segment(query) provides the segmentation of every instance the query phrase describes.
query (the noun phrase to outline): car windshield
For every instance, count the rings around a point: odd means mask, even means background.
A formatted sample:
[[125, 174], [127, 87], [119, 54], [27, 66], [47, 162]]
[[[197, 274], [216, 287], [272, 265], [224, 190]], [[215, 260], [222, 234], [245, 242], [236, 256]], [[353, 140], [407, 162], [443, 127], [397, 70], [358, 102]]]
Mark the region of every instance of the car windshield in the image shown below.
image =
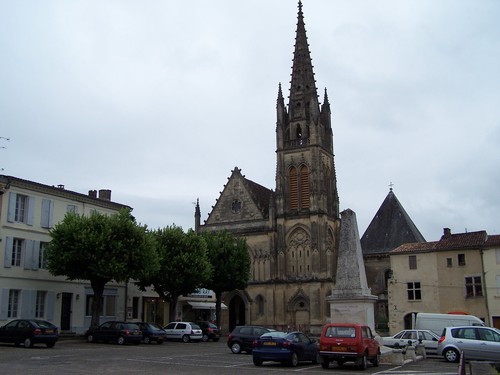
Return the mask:
[[267, 332], [260, 336], [261, 339], [277, 339], [279, 338], [284, 339], [289, 334], [285, 332], [275, 331], [271, 331], [273, 332]]
[[159, 330], [163, 328], [158, 325], [159, 324], [153, 323], [149, 323], [149, 325], [151, 328]]
[[355, 338], [356, 334], [355, 327], [349, 327], [333, 326], [327, 328], [326, 335], [327, 337], [336, 338]]

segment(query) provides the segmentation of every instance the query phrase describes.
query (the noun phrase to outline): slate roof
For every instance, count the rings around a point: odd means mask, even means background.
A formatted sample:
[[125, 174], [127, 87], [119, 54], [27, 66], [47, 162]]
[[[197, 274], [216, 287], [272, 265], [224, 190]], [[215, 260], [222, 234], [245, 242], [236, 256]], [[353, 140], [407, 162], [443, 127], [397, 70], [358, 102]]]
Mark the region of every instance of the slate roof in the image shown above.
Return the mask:
[[382, 254], [387, 253], [405, 243], [425, 242], [424, 238], [399, 201], [391, 188], [385, 199], [363, 235], [361, 239], [361, 245], [364, 255]]
[[423, 243], [409, 243], [403, 244], [392, 251], [391, 254], [414, 253], [454, 250], [480, 249], [480, 248], [500, 246], [500, 235], [494, 235], [488, 236], [487, 231], [482, 231], [463, 233], [451, 234], [450, 230], [445, 227], [444, 234], [439, 241]]
[[247, 186], [249, 191], [260, 210], [263, 214], [264, 217], [269, 218], [269, 211], [270, 201], [273, 194], [273, 191], [261, 185], [242, 176]]

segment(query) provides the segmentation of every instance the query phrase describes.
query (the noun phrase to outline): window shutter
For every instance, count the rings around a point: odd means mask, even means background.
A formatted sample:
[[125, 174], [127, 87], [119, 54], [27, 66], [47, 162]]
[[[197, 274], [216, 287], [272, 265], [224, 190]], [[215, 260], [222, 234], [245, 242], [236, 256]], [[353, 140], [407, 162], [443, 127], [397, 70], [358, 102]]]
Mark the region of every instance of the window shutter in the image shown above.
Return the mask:
[[40, 246], [40, 241], [35, 240], [34, 242], [33, 240], [33, 251], [32, 264], [31, 268], [36, 271], [39, 267]]
[[28, 197], [28, 202], [27, 221], [26, 223], [31, 226], [34, 224], [34, 218], [35, 202], [35, 198], [31, 196]]
[[51, 208], [51, 200], [47, 199], [42, 199], [41, 216], [41, 227], [46, 228], [50, 228], [50, 224]]
[[25, 245], [24, 269], [28, 269], [28, 270], [32, 268], [33, 254], [33, 241], [31, 240], [26, 240], [25, 243]]
[[290, 208], [293, 209], [297, 209], [298, 207], [298, 180], [297, 171], [295, 167], [291, 167], [293, 168], [290, 168], [289, 176], [290, 180]]
[[7, 217], [9, 222], [14, 222], [15, 218], [16, 198], [16, 193], [12, 192], [9, 192], [9, 196], [8, 213]]
[[19, 317], [26, 319], [30, 319], [34, 317], [30, 315], [31, 306], [30, 306], [32, 302], [32, 294], [30, 290], [22, 290], [21, 293], [21, 302], [20, 300], [21, 308], [21, 316]]
[[47, 293], [47, 318], [50, 322], [51, 321], [54, 319], [54, 314], [55, 296], [55, 292], [51, 292], [53, 291]]
[[0, 304], [0, 320], [7, 320], [7, 313], [8, 303], [9, 289], [3, 288], [5, 289], [2, 289]]
[[5, 251], [4, 258], [4, 267], [9, 268], [11, 267], [12, 258], [12, 254], [13, 238], [11, 237], [6, 237]]
[[301, 208], [309, 208], [309, 182], [308, 169], [306, 166], [302, 166], [300, 172], [300, 177], [301, 181], [300, 183], [301, 203]]

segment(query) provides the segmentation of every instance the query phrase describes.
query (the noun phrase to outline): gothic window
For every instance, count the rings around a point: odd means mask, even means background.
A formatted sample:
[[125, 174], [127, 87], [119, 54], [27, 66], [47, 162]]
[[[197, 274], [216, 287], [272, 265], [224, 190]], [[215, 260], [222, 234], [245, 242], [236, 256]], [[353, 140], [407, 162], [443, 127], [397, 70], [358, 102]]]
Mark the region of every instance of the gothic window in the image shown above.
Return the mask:
[[291, 167], [289, 171], [290, 195], [290, 209], [309, 208], [309, 177], [308, 168], [302, 165], [298, 171], [296, 167]]
[[257, 311], [257, 315], [264, 315], [264, 300], [262, 296], [260, 295], [258, 295], [256, 299]]
[[298, 125], [296, 129], [296, 138], [298, 139], [302, 138], [302, 131], [300, 125]]

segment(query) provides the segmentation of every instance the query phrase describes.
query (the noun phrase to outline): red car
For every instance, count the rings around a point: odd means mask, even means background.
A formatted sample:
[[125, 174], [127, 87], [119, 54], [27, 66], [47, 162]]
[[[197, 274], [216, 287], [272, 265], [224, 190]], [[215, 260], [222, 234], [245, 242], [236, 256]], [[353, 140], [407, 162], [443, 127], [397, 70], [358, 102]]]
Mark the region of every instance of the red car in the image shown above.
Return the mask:
[[329, 366], [330, 362], [336, 361], [340, 367], [346, 362], [353, 362], [361, 369], [366, 370], [369, 361], [375, 366], [379, 366], [380, 354], [380, 347], [371, 330], [368, 326], [357, 324], [338, 324], [332, 323], [324, 326], [320, 337], [320, 343], [319, 354], [321, 358], [322, 367], [326, 370]]

